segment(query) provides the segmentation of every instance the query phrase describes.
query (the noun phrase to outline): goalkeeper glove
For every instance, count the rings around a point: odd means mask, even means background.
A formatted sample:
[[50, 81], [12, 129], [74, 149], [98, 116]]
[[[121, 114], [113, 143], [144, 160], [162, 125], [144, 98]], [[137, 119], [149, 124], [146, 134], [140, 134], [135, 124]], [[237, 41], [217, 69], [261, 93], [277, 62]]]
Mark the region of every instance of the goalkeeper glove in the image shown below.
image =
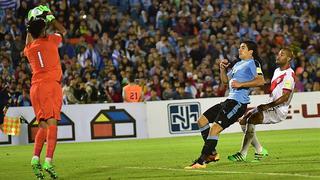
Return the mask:
[[47, 23], [50, 22], [56, 18], [52, 15], [47, 15], [46, 17], [46, 21]]
[[42, 18], [47, 22], [45, 23], [50, 22], [54, 19], [56, 18], [52, 15], [47, 13], [51, 13], [51, 11], [47, 6], [43, 5], [40, 5], [35, 8], [29, 11], [28, 15], [28, 19], [29, 21], [32, 20], [39, 18]]
[[43, 5], [40, 5], [37, 7], [36, 8], [43, 12], [51, 12], [51, 11], [47, 6]]

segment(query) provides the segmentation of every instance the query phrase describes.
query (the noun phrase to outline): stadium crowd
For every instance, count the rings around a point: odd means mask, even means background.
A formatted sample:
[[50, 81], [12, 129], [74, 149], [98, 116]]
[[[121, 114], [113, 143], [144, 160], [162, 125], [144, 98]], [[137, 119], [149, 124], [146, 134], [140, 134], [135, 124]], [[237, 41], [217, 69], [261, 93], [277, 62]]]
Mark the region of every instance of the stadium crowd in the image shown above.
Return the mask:
[[[137, 82], [143, 88], [145, 101], [194, 98], [216, 97], [225, 96], [228, 88], [220, 83], [219, 74], [219, 59], [225, 58], [235, 62], [241, 40], [252, 40], [258, 43], [262, 67], [266, 80], [269, 84], [275, 68], [275, 56], [282, 46], [289, 46], [294, 50], [295, 57], [291, 64], [296, 73], [296, 91], [300, 92], [309, 91], [320, 91], [320, 1], [316, 0], [262, 0], [258, 1], [242, 0], [111, 0], [72, 0], [38, 1], [22, 0], [13, 8], [0, 7], [0, 57], [0, 86], [7, 89], [13, 97], [13, 106], [27, 106], [31, 104], [29, 95], [31, 71], [27, 61], [22, 52], [25, 44], [26, 28], [25, 19], [29, 10], [39, 4], [44, 4], [48, 5], [57, 19], [69, 30], [59, 49], [63, 71], [63, 82], [64, 104], [115, 102], [122, 102], [122, 87], [127, 84], [129, 75], [134, 73]], [[264, 87], [254, 89], [250, 94], [261, 94], [268, 93], [268, 84]]]

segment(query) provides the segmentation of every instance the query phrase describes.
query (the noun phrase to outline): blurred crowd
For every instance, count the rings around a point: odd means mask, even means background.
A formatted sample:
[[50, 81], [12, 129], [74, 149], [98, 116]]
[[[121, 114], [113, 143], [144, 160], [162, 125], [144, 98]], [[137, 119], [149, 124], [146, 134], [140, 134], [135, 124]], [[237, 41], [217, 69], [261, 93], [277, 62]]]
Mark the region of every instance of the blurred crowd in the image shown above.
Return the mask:
[[[276, 65], [275, 58], [281, 47], [288, 46], [294, 51], [295, 56], [291, 64], [296, 73], [296, 91], [300, 92], [309, 91], [319, 91], [320, 67], [320, 0], [262, 0], [258, 1], [250, 0], [110, 0], [66, 0], [44, 1], [19, 0], [14, 8], [6, 8], [0, 4], [0, 77], [0, 86], [7, 88], [14, 99], [13, 106], [30, 106], [29, 92], [31, 73], [30, 67], [22, 52], [24, 47], [26, 32], [25, 19], [29, 10], [39, 4], [45, 4], [49, 6], [58, 21], [64, 24], [68, 32], [59, 49], [63, 71], [63, 82], [64, 104], [71, 104], [113, 102], [122, 102], [122, 87], [126, 85], [130, 74], [134, 74], [137, 83], [142, 87], [145, 101], [195, 98], [218, 97], [224, 96], [228, 93], [226, 86], [220, 83], [219, 74], [219, 60], [225, 58], [232, 62], [237, 59], [239, 45], [242, 40], [252, 40], [257, 42], [265, 79], [269, 83]], [[264, 87], [256, 88], [250, 94], [263, 94], [268, 93], [268, 84]]]

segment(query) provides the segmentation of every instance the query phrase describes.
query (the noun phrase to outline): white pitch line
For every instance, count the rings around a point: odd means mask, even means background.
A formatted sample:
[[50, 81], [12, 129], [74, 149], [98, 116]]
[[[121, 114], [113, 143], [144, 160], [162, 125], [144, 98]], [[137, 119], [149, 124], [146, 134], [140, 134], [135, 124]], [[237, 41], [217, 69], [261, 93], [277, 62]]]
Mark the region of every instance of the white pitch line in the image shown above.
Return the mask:
[[223, 174], [251, 174], [260, 175], [279, 176], [290, 176], [297, 177], [314, 178], [320, 178], [320, 176], [316, 176], [310, 175], [302, 174], [278, 173], [270, 173], [254, 172], [236, 171], [217, 171], [203, 170], [195, 169], [191, 170], [179, 169], [172, 168], [156, 167], [126, 167], [124, 168], [131, 169], [135, 169], [152, 170], [156, 170], [175, 171], [192, 172], [216, 174], [218, 173]]

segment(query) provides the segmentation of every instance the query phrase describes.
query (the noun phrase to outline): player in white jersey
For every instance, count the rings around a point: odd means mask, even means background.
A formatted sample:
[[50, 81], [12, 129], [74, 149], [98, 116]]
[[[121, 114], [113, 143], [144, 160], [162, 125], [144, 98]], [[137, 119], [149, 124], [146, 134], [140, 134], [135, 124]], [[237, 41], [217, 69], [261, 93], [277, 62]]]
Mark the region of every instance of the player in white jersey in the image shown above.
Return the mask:
[[262, 147], [257, 138], [255, 132], [255, 124], [271, 124], [278, 123], [282, 121], [287, 117], [289, 105], [292, 97], [295, 85], [295, 75], [293, 71], [290, 66], [290, 62], [293, 57], [292, 51], [287, 48], [281, 49], [276, 58], [276, 63], [279, 67], [275, 71], [271, 83], [271, 93], [267, 104], [262, 104], [250, 111], [239, 121], [242, 128], [245, 133], [244, 136], [241, 150], [233, 155], [227, 157], [231, 161], [246, 161], [247, 152], [251, 143], [255, 148], [255, 160], [258, 161], [264, 156], [268, 156], [268, 151]]

